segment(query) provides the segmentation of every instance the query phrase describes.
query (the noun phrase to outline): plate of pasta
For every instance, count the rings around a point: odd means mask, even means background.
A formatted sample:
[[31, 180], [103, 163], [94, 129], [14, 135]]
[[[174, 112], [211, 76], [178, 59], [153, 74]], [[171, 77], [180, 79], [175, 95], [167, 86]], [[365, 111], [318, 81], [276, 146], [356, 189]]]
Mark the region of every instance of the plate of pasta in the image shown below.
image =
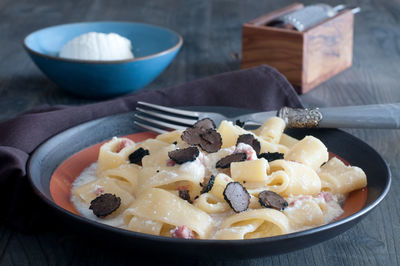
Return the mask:
[[[135, 128], [132, 122], [132, 112], [91, 121], [65, 131], [48, 140], [35, 151], [30, 160], [28, 170], [33, 188], [42, 199], [57, 210], [68, 221], [79, 224], [85, 232], [112, 239], [119, 243], [128, 243], [137, 250], [148, 251], [155, 248], [160, 252], [193, 256], [211, 256], [238, 258], [268, 256], [306, 247], [328, 239], [350, 228], [378, 204], [388, 192], [391, 180], [390, 171], [386, 163], [374, 149], [352, 135], [336, 129], [306, 129], [286, 130], [284, 121], [276, 117], [268, 119], [259, 128], [251, 130], [245, 129], [226, 120], [217, 125], [207, 118], [188, 128], [158, 135]], [[251, 111], [231, 108], [197, 107], [203, 110], [214, 111], [234, 116]]]

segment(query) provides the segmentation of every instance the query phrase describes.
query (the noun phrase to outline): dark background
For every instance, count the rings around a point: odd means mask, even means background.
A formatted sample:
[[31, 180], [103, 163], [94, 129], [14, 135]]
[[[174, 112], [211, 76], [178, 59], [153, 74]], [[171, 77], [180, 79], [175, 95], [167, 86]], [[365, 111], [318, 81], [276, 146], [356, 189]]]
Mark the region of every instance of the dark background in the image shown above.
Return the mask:
[[[180, 33], [184, 40], [183, 48], [168, 69], [145, 89], [157, 89], [224, 72], [240, 69], [241, 27], [243, 23], [264, 14], [292, 3], [292, 1], [251, 0], [223, 1], [158, 0], [146, 1], [135, 0], [127, 1], [58, 1], [44, 0], [38, 1], [0, 0], [0, 122], [9, 119], [38, 105], [70, 104], [75, 105], [93, 102], [67, 94], [46, 78], [35, 66], [22, 48], [23, 38], [32, 31], [48, 26], [72, 22], [110, 20], [143, 22], [168, 27]], [[332, 5], [342, 4], [361, 7], [362, 12], [355, 16], [353, 66], [301, 97], [306, 106], [337, 106], [400, 102], [400, 2], [396, 0], [349, 1], [323, 1]], [[370, 130], [346, 130], [365, 141], [377, 150], [389, 164], [393, 175], [392, 189], [387, 198], [359, 224], [343, 234], [313, 247], [278, 256], [234, 262], [238, 265], [400, 265], [400, 198], [397, 194], [400, 190], [399, 148], [400, 130]], [[25, 235], [0, 225], [0, 265], [16, 265], [135, 264], [135, 256], [130, 252], [111, 249], [91, 245], [90, 241], [68, 231], [58, 230], [50, 232]], [[210, 264], [221, 265], [232, 265], [232, 261], [214, 261], [210, 260]], [[148, 263], [163, 261], [150, 259]], [[304, 1], [305, 5], [316, 1]]]

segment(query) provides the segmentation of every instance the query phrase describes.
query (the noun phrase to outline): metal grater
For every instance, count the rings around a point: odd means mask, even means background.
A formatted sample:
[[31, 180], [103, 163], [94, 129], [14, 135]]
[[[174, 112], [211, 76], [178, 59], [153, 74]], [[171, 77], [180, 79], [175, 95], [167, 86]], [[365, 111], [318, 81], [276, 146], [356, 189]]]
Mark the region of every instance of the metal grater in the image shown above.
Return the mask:
[[[282, 20], [284, 24], [288, 25], [292, 25], [295, 29], [301, 32], [306, 30], [327, 19], [336, 15], [341, 10], [345, 9], [345, 5], [340, 5], [333, 7], [326, 4], [317, 4], [313, 5], [307, 6], [301, 9], [288, 14], [279, 19]], [[355, 8], [351, 10], [354, 13], [358, 13], [360, 10], [360, 8]]]

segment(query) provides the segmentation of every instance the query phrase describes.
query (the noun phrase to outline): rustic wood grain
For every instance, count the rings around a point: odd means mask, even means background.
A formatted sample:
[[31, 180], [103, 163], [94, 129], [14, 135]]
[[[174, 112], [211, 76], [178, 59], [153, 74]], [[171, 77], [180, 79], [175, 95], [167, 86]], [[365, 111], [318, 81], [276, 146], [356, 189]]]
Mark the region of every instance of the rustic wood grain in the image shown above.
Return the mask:
[[344, 70], [352, 65], [353, 49], [353, 26], [354, 14], [349, 10], [340, 13], [336, 16], [306, 31], [304, 35], [304, 49], [303, 74], [301, 87], [302, 87], [301, 93], [305, 93], [325, 81]]
[[[50, 25], [80, 21], [107, 20], [122, 20], [146, 22], [171, 28], [182, 34], [184, 39], [183, 49], [168, 69], [145, 89], [156, 89], [239, 68], [241, 62], [230, 54], [241, 52], [241, 27], [245, 22], [293, 3], [287, 0], [275, 1], [250, 0], [246, 1], [203, 1], [159, 0], [147, 1], [131, 0], [100, 1], [0, 0], [0, 104], [0, 121], [11, 118], [20, 113], [42, 104], [83, 104], [93, 101], [74, 97], [61, 91], [57, 86], [45, 78], [33, 64], [23, 50], [21, 44], [23, 37], [30, 32]], [[162, 265], [333, 265], [400, 265], [400, 173], [399, 130], [346, 130], [367, 142], [379, 152], [389, 164], [393, 175], [392, 188], [386, 199], [361, 222], [345, 233], [313, 247], [273, 257], [240, 261], [179, 261], [169, 260], [165, 261], [150, 258], [135, 265], [156, 263]], [[302, 97], [303, 102], [310, 106], [339, 106], [361, 104], [400, 102], [400, 5], [399, 1], [386, 0], [346, 1], [328, 0], [324, 2], [334, 5], [343, 3], [352, 6], [359, 5], [363, 11], [355, 16], [353, 66], [347, 70], [325, 82]], [[0, 225], [0, 265], [130, 265], [135, 263], [137, 258], [131, 253], [89, 244], [89, 240], [64, 230], [26, 235]], [[310, 4], [316, 1], [306, 0], [304, 4]]]
[[242, 68], [248, 68], [263, 64], [267, 64], [276, 68], [287, 77], [290, 82], [295, 85], [302, 86], [303, 82], [303, 72], [304, 36], [302, 33], [295, 31], [291, 31], [283, 29], [256, 26], [249, 24], [245, 24], [242, 29], [243, 33], [242, 48]]
[[294, 85], [303, 86], [303, 75], [304, 53], [305, 49], [304, 44], [304, 34], [297, 31], [265, 26], [265, 24], [288, 12], [294, 11], [301, 7], [301, 4], [293, 4], [276, 11], [269, 13], [244, 24], [242, 30], [242, 59], [241, 68], [248, 68], [263, 64], [267, 64], [276, 68], [285, 75], [288, 80]]

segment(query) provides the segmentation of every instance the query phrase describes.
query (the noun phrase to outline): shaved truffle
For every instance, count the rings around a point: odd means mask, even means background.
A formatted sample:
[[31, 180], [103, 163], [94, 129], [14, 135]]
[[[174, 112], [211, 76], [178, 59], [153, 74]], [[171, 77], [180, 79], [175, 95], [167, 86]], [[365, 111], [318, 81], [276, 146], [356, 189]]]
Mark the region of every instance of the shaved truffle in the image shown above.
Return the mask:
[[237, 213], [247, 210], [250, 203], [250, 195], [246, 189], [238, 182], [232, 182], [228, 183], [223, 193], [224, 197], [226, 201], [233, 210]]
[[93, 210], [93, 213], [98, 217], [103, 217], [107, 216], [113, 212], [118, 209], [121, 203], [121, 198], [116, 196], [116, 195], [110, 193], [106, 193], [97, 197], [91, 201], [89, 209]]
[[235, 123], [235, 125], [240, 127], [243, 128], [245, 124], [245, 122], [240, 120], [236, 120]]
[[272, 191], [266, 191], [266, 190], [259, 193], [258, 198], [261, 205], [268, 208], [272, 208], [278, 210], [283, 210], [286, 206], [287, 208], [288, 204], [286, 200], [283, 197], [276, 193]]
[[215, 178], [214, 174], [213, 176], [212, 174], [206, 185], [204, 185], [201, 191], [201, 194], [209, 192], [212, 188], [214, 184]]
[[139, 164], [141, 164], [141, 162], [144, 156], [149, 155], [149, 151], [144, 149], [142, 147], [138, 149], [131, 154], [129, 155], [129, 159], [130, 163]]
[[194, 126], [186, 129], [183, 133], [181, 137], [183, 141], [184, 141], [190, 145], [199, 145], [205, 152], [212, 153], [217, 151], [221, 148], [222, 144], [222, 138], [220, 134], [215, 130], [215, 126], [214, 122], [210, 119], [206, 118], [197, 122]]
[[263, 158], [267, 160], [269, 162], [276, 160], [282, 159], [284, 158], [284, 154], [282, 153], [277, 152], [271, 153], [267, 152], [269, 153], [262, 153], [258, 155], [258, 158]]
[[247, 157], [246, 153], [236, 153], [227, 156], [219, 160], [216, 164], [216, 168], [220, 168], [224, 169], [225, 168], [229, 168], [231, 163], [234, 162], [239, 162], [244, 161], [248, 158]]
[[197, 147], [190, 147], [183, 149], [179, 149], [169, 152], [168, 153], [169, 158], [178, 164], [182, 164], [186, 162], [194, 161], [199, 155], [199, 151]]
[[214, 122], [214, 121], [209, 118], [205, 118], [201, 120], [200, 120], [193, 125], [193, 127], [198, 128], [211, 129], [215, 129], [216, 127], [215, 123]]
[[216, 152], [221, 148], [222, 144], [222, 138], [220, 134], [214, 129], [209, 129], [202, 133], [201, 136], [201, 140], [199, 144], [202, 149], [207, 152], [210, 153]]
[[253, 148], [257, 155], [260, 153], [261, 147], [260, 142], [253, 136], [255, 135], [249, 134], [243, 134], [238, 137], [236, 145], [237, 145], [240, 143], [244, 143], [249, 145]]
[[189, 127], [191, 128], [187, 128], [183, 133], [181, 137], [183, 141], [190, 145], [198, 145], [202, 141], [201, 136], [201, 135], [205, 130], [201, 128], [193, 127]]
[[190, 198], [189, 190], [179, 190], [179, 197], [183, 199], [184, 200], [189, 201], [187, 202], [192, 203], [191, 199]]

